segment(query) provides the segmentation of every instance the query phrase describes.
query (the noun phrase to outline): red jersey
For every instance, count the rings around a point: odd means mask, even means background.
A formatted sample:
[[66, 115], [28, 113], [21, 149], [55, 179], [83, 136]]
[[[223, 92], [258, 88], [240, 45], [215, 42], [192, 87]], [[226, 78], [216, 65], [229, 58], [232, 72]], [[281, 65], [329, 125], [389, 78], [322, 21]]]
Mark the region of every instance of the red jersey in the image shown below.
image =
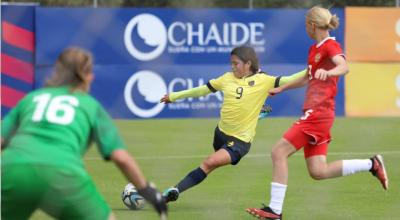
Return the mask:
[[309, 52], [308, 59], [309, 81], [307, 89], [305, 101], [303, 106], [303, 110], [313, 109], [316, 110], [323, 108], [324, 109], [328, 109], [334, 111], [335, 107], [335, 101], [334, 99], [337, 93], [337, 84], [339, 76], [329, 77], [324, 81], [315, 78], [315, 74], [316, 70], [321, 69], [329, 70], [334, 68], [336, 65], [333, 63], [332, 58], [337, 55], [344, 55], [341, 48], [340, 44], [332, 37], [328, 37], [319, 43], [315, 44], [310, 47]]

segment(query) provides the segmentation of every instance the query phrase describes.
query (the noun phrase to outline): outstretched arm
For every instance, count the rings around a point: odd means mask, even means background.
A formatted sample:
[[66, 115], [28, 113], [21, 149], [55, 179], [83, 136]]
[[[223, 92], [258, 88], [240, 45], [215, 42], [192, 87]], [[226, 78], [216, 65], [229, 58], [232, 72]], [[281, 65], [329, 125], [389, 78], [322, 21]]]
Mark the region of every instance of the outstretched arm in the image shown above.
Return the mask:
[[[276, 78], [275, 85], [275, 89], [273, 90], [269, 90], [269, 94], [272, 95], [276, 94], [280, 92], [281, 92], [279, 87], [283, 86], [284, 85], [301, 79], [307, 75], [307, 69], [305, 69], [301, 71], [293, 74], [289, 76], [281, 76]], [[267, 117], [272, 111], [272, 109], [270, 105], [264, 104], [261, 110], [259, 115], [259, 119], [262, 119]]]
[[280, 86], [269, 90], [269, 93], [271, 96], [282, 92], [288, 89], [298, 88], [301, 87], [305, 86], [308, 82], [308, 72], [307, 70], [303, 70], [303, 71], [296, 73], [286, 78], [286, 81], [282, 82], [284, 83], [279, 83]]
[[190, 97], [197, 97], [204, 96], [211, 93], [212, 92], [206, 85], [202, 85], [204, 86], [201, 86], [190, 89], [177, 92], [173, 92], [164, 96], [165, 97], [161, 98], [160, 102], [169, 103], [174, 102], [177, 100]]
[[122, 149], [117, 149], [119, 150], [114, 150], [112, 154], [111, 155], [111, 159], [119, 168], [131, 183], [133, 183], [138, 189], [142, 189], [146, 187], [147, 183], [145, 178], [134, 158], [130, 156], [128, 152], [126, 150]]
[[305, 70], [300, 71], [289, 76], [284, 76], [280, 77], [278, 85], [275, 87], [278, 87], [292, 82], [307, 75], [307, 69], [303, 69]]

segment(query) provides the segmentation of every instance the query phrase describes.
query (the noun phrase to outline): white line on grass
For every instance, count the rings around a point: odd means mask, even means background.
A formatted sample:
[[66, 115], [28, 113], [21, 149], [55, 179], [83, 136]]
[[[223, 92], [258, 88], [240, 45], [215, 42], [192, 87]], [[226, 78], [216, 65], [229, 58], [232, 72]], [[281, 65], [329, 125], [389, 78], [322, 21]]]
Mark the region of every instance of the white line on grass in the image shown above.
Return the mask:
[[[205, 158], [209, 155], [180, 155], [182, 156], [176, 155], [169, 155], [167, 156], [149, 156], [135, 157], [135, 159], [140, 160], [156, 160], [187, 159], [192, 159]], [[328, 152], [328, 157], [329, 155], [342, 156], [358, 156], [362, 155], [371, 156], [375, 154], [377, 154], [377, 152]], [[246, 155], [246, 157], [253, 158], [258, 158], [269, 157], [266, 152], [265, 154], [250, 154]], [[386, 155], [399, 155], [400, 151], [382, 151], [384, 152], [379, 152], [379, 154]], [[86, 160], [102, 160], [102, 158], [100, 157], [87, 157], [83, 159]], [[298, 156], [303, 156], [303, 152], [299, 152], [299, 153], [293, 155]]]

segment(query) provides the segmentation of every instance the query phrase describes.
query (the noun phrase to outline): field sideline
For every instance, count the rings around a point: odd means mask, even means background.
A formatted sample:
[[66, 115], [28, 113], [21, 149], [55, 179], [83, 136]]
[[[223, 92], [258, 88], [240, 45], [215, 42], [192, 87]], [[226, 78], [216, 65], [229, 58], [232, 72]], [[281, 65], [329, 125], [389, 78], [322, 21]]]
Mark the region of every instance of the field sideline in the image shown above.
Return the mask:
[[[298, 152], [289, 159], [289, 184], [284, 207], [284, 219], [294, 220], [369, 219], [379, 220], [400, 219], [400, 118], [338, 118], [332, 130], [333, 141], [330, 146], [328, 157], [329, 161], [340, 159], [367, 158], [376, 153], [382, 153], [390, 179], [389, 191], [384, 192], [377, 180], [368, 173], [364, 173], [348, 177], [321, 181], [315, 181], [308, 176], [302, 152]], [[295, 118], [269, 118], [259, 122], [256, 138], [248, 155], [236, 166], [224, 167], [215, 171], [200, 185], [182, 194], [178, 202], [169, 204], [171, 220], [211, 220], [218, 219], [225, 220], [254, 219], [243, 210], [248, 207], [259, 207], [261, 202], [268, 203], [271, 172], [271, 163], [269, 155], [272, 146], [281, 136], [284, 131], [294, 122]], [[212, 145], [213, 132], [218, 119], [166, 119], [164, 120], [148, 120], [116, 121], [130, 152], [136, 157], [148, 179], [155, 182], [160, 190], [175, 184], [185, 175], [199, 164], [213, 150]], [[114, 165], [101, 159], [94, 146], [85, 157], [86, 165], [98, 188], [110, 205], [118, 219], [130, 219], [145, 220], [158, 219], [156, 214], [148, 205], [142, 211], [131, 211], [125, 208], [120, 198], [120, 193], [127, 182]], [[51, 219], [40, 212], [36, 212], [32, 219]]]

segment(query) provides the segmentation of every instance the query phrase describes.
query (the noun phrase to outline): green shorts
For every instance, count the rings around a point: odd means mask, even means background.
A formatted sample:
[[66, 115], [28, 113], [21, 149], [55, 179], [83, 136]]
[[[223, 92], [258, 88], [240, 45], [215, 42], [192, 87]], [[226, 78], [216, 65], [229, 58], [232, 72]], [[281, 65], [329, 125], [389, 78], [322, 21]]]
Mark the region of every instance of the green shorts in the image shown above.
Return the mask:
[[111, 212], [110, 208], [97, 190], [92, 180], [85, 170], [81, 168], [58, 166], [27, 164], [11, 164], [1, 166], [1, 219], [6, 220], [11, 220], [28, 219], [36, 209], [40, 209], [56, 219], [71, 219], [78, 220], [83, 219], [98, 220], [107, 219]]

